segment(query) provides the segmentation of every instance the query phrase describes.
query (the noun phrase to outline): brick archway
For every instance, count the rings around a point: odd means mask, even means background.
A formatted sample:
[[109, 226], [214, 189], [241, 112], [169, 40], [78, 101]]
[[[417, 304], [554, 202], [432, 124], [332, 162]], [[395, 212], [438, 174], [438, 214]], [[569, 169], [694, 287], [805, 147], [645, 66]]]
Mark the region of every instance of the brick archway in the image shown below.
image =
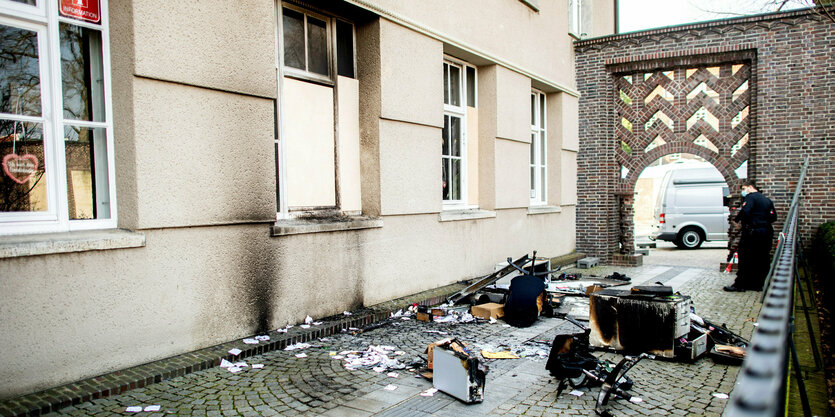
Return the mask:
[[650, 69], [643, 63], [632, 69], [612, 68], [611, 74], [615, 115], [614, 154], [620, 173], [615, 185], [618, 226], [617, 253], [613, 255], [615, 263], [629, 263], [634, 257], [634, 191], [640, 173], [652, 163], [665, 155], [687, 153], [700, 157], [714, 166], [723, 176], [731, 189], [736, 189], [740, 180], [734, 171], [749, 158], [749, 142], [751, 137], [752, 103], [751, 60], [735, 57], [714, 57], [715, 61], [702, 60], [699, 64], [676, 65], [660, 62]]

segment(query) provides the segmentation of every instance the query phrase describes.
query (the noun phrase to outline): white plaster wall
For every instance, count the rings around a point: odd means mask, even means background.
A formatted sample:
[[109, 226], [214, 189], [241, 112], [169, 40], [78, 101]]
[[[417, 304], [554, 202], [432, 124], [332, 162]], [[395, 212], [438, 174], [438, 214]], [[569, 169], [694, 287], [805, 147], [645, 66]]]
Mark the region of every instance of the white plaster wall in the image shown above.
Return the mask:
[[563, 178], [562, 165], [562, 157], [563, 133], [562, 96], [568, 95], [564, 93], [552, 93], [546, 95], [546, 124], [547, 170], [548, 174], [547, 193], [548, 199], [547, 204], [553, 206], [559, 206], [561, 201], [562, 181], [576, 181], [576, 174], [568, 178]]
[[391, 13], [406, 17], [409, 21], [484, 54], [500, 57], [513, 65], [528, 71], [570, 86], [574, 86], [574, 70], [570, 59], [573, 55], [573, 47], [569, 41], [567, 1], [540, 1], [540, 11], [535, 11], [519, 1], [495, 0], [429, 0], [413, 1], [391, 0], [363, 0]]
[[397, 120], [437, 127], [443, 127], [443, 50], [442, 43], [381, 18], [379, 25], [380, 59], [381, 117], [385, 119]]
[[478, 109], [467, 106], [467, 117], [466, 140], [468, 164], [467, 169], [467, 184], [468, 182], [467, 195], [468, 203], [474, 205], [478, 205], [479, 201], [479, 150]]
[[[132, 8], [135, 38], [134, 45], [136, 75], [140, 76], [271, 98], [275, 98], [277, 93], [275, 65], [276, 61], [275, 14], [275, 5], [274, 1], [254, 0], [242, 0], [232, 3], [221, 0], [206, 0], [198, 2], [159, 0], [132, 0]], [[112, 31], [120, 29], [111, 25]]]
[[343, 211], [361, 211], [362, 207], [360, 167], [359, 102], [358, 80], [339, 76], [338, 81], [337, 95], [338, 107], [338, 145], [337, 155], [338, 161], [340, 206]]
[[[438, 215], [393, 216], [385, 218], [385, 227], [369, 233], [364, 241], [366, 254], [375, 256], [363, 258], [365, 262], [363, 269], [367, 273], [363, 282], [364, 304], [371, 305], [407, 294], [419, 292], [492, 272], [495, 265], [509, 257], [517, 257], [536, 249], [540, 256], [556, 256], [569, 253], [574, 250], [574, 207], [567, 207], [560, 213], [528, 215], [527, 209], [497, 210], [495, 218], [462, 221], [438, 222]], [[380, 263], [380, 259], [393, 260]]]
[[285, 152], [287, 201], [289, 207], [333, 206], [336, 204], [334, 116], [334, 88], [284, 77], [284, 88], [283, 95], [284, 111], [282, 132]]
[[496, 74], [496, 98], [497, 102], [496, 137], [530, 143], [530, 101], [531, 83], [529, 78], [498, 66]]
[[437, 128], [387, 120], [379, 120], [380, 142], [380, 171], [381, 209], [383, 215], [425, 213], [437, 213], [441, 208], [442, 201], [441, 188], [441, 162], [440, 145], [442, 140], [441, 129]]
[[561, 104], [560, 105], [562, 124], [560, 131], [562, 142], [562, 149], [575, 151], [579, 151], [579, 125], [578, 98], [565, 94], [559, 94], [558, 98]]
[[495, 143], [495, 163], [496, 209], [529, 207], [530, 203], [530, 143], [497, 139]]
[[[566, 205], [576, 205], [577, 201], [577, 183], [576, 179], [577, 165], [577, 152], [564, 150], [561, 154], [562, 176], [561, 204]], [[597, 190], [588, 190], [588, 192], [594, 192]]]
[[272, 100], [245, 96], [135, 77], [133, 84], [134, 132], [133, 144], [135, 153], [130, 160], [121, 160], [135, 170], [136, 195], [128, 197], [137, 201], [136, 228], [149, 228], [219, 224], [275, 219], [275, 177]]

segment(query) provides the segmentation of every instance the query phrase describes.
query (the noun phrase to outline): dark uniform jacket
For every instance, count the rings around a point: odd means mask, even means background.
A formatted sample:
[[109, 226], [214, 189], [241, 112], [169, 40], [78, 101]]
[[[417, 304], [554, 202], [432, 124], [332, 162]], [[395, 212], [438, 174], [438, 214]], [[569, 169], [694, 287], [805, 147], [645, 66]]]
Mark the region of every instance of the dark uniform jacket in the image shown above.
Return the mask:
[[735, 218], [736, 222], [741, 222], [742, 226], [743, 232], [748, 231], [750, 233], [758, 229], [762, 229], [771, 230], [771, 224], [778, 218], [772, 201], [759, 192], [754, 192], [746, 195], [742, 206]]

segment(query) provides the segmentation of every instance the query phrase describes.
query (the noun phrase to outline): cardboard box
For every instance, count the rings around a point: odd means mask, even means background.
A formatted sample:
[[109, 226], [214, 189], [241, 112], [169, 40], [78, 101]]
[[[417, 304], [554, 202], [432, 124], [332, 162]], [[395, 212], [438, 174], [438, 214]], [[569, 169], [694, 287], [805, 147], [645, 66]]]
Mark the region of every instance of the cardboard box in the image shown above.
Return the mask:
[[504, 316], [503, 304], [493, 303], [486, 303], [479, 305], [473, 306], [471, 310], [471, 314], [475, 317], [486, 319], [494, 318], [498, 319]]

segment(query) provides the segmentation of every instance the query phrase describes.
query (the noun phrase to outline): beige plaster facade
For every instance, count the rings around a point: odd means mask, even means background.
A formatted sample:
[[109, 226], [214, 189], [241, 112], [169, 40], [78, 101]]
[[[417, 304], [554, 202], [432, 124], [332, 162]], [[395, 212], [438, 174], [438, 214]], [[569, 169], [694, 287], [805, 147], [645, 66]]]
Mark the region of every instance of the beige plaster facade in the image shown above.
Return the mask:
[[[326, 316], [486, 274], [501, 260], [535, 250], [545, 256], [559, 256], [575, 250], [577, 115], [572, 39], [567, 32], [567, 0], [540, 1], [538, 11], [517, 0], [464, 0], [312, 2], [316, 13], [354, 23], [356, 77], [316, 82], [282, 73], [279, 22], [282, 2], [248, 0], [231, 8], [221, 0], [196, 3], [135, 0], [109, 3], [110, 49], [118, 223], [133, 243], [104, 247], [90, 243], [60, 247], [45, 236], [39, 253], [8, 250], [0, 262], [0, 351], [15, 352], [15, 360], [0, 364], [0, 398], [7, 398], [240, 338], [312, 317]], [[441, 198], [441, 140], [444, 123], [444, 57], [472, 65], [477, 75], [477, 105], [466, 109], [468, 206], [452, 210]], [[529, 199], [530, 88], [546, 92], [548, 105], [548, 210], [532, 210]], [[295, 227], [301, 213], [282, 209], [282, 197], [288, 204], [331, 206], [327, 212], [305, 211], [305, 216], [361, 215], [379, 220], [371, 228], [313, 233]], [[282, 159], [312, 151], [302, 140], [292, 144], [294, 131], [327, 149], [303, 161]], [[319, 186], [297, 189], [290, 185], [306, 168]], [[23, 239], [0, 235], [0, 247], [15, 249]]]

